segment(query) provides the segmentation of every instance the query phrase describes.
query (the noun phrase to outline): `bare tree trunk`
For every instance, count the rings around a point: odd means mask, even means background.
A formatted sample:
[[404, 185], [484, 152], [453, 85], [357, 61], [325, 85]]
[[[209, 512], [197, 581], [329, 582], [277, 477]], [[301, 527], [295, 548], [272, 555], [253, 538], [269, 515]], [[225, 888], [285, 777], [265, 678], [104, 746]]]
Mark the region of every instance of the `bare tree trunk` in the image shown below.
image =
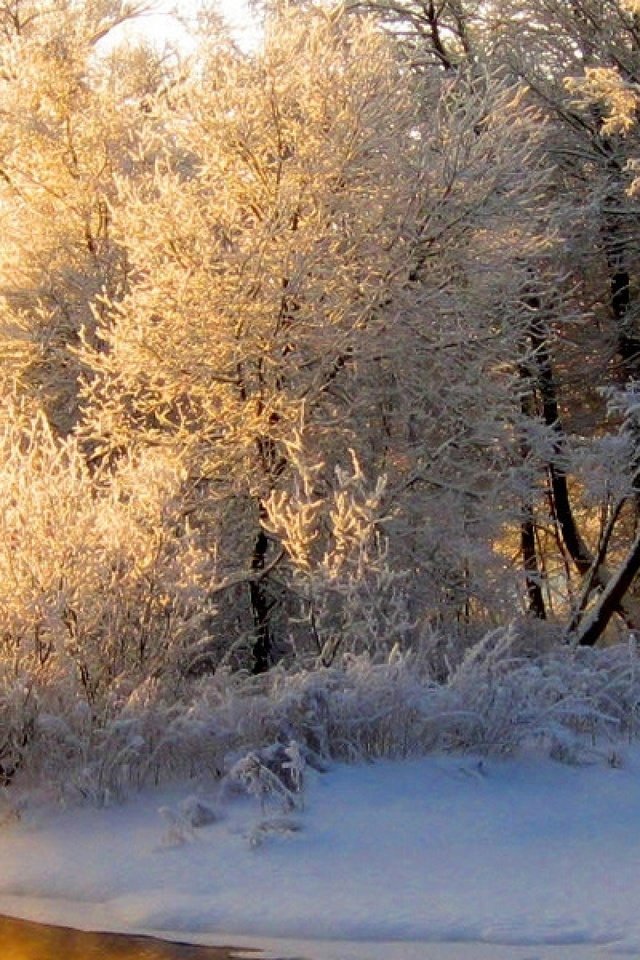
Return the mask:
[[[263, 526], [266, 516], [264, 508], [261, 503], [258, 509], [260, 526], [255, 538], [251, 560], [251, 572], [256, 575], [249, 581], [249, 601], [254, 624], [253, 671], [256, 675], [267, 671], [273, 663], [274, 638], [271, 623], [271, 613], [275, 604], [268, 582], [268, 568], [266, 562], [269, 545], [269, 540]], [[286, 459], [281, 455], [275, 442], [270, 436], [264, 436], [257, 439], [256, 448], [264, 474], [273, 482], [283, 473], [287, 465]], [[271, 424], [277, 423], [276, 414], [271, 415]]]
[[[273, 644], [270, 626], [270, 618], [271, 604], [264, 580], [257, 578], [249, 582], [249, 597], [254, 624], [255, 636], [252, 652], [253, 656], [253, 674], [265, 673], [271, 665], [271, 655]], [[269, 542], [264, 530], [260, 530], [256, 538], [254, 545], [251, 566], [253, 572], [264, 571]]]
[[[520, 525], [520, 540], [528, 602], [528, 612], [539, 619], [546, 619], [546, 612], [542, 588], [536, 541], [536, 529], [531, 498], [524, 505], [524, 515]], [[533, 406], [531, 394], [525, 382], [521, 400], [521, 409], [525, 417], [531, 417], [533, 413]], [[524, 438], [520, 445], [520, 452], [524, 464], [531, 454], [530, 444]], [[528, 381], [527, 373], [524, 367], [520, 366], [520, 376], [523, 381]]]
[[574, 606], [572, 616], [567, 629], [567, 637], [569, 638], [579, 630], [579, 626], [601, 568], [604, 563], [614, 528], [625, 503], [624, 497], [616, 503], [607, 521], [603, 525], [597, 551], [591, 569], [585, 576], [579, 598]]
[[532, 518], [528, 517], [521, 522], [520, 533], [521, 545], [527, 592], [529, 613], [539, 619], [546, 620], [546, 612], [543, 594], [540, 580], [541, 580], [536, 548], [535, 525]]
[[600, 230], [609, 274], [610, 303], [614, 326], [617, 352], [620, 358], [620, 379], [626, 383], [640, 375], [640, 338], [631, 308], [630, 244], [634, 238], [621, 212], [628, 201], [623, 171], [619, 160], [615, 155], [615, 149], [608, 137], [600, 137], [600, 146], [606, 157], [606, 168], [609, 174], [610, 188], [606, 197]]
[[[584, 576], [592, 567], [593, 558], [578, 529], [571, 504], [566, 473], [561, 464], [562, 458], [562, 442], [563, 438], [555, 380], [543, 320], [536, 320], [530, 326], [530, 336], [536, 360], [536, 384], [541, 398], [543, 421], [555, 433], [554, 450], [555, 460], [549, 463], [548, 471], [556, 518], [567, 550], [579, 573]], [[539, 297], [530, 297], [528, 303], [536, 309], [540, 308]]]
[[[603, 592], [596, 609], [600, 606], [603, 598], [608, 595], [612, 579], [605, 567], [606, 553], [610, 532], [601, 555], [594, 557], [578, 530], [570, 498], [567, 475], [562, 463], [563, 436], [556, 387], [551, 358], [547, 341], [544, 317], [533, 321], [530, 327], [530, 337], [536, 360], [536, 384], [540, 394], [544, 422], [554, 432], [554, 460], [547, 466], [555, 516], [566, 548], [579, 574], [586, 579], [580, 603], [585, 608], [591, 591], [599, 589]], [[623, 591], [614, 590], [611, 595], [613, 607], [606, 621], [614, 613], [618, 613], [628, 626], [635, 626], [635, 618], [623, 602], [629, 583]], [[530, 296], [526, 303], [535, 310], [541, 309], [538, 296]], [[593, 642], [581, 640], [583, 630], [579, 627], [574, 634], [579, 644]], [[570, 625], [575, 622], [575, 613]]]
[[599, 640], [614, 614], [619, 610], [623, 600], [633, 580], [640, 570], [640, 533], [638, 533], [624, 560], [616, 572], [610, 577], [607, 585], [601, 594], [595, 606], [585, 619], [582, 625], [574, 634], [574, 642], [583, 646], [593, 646]]

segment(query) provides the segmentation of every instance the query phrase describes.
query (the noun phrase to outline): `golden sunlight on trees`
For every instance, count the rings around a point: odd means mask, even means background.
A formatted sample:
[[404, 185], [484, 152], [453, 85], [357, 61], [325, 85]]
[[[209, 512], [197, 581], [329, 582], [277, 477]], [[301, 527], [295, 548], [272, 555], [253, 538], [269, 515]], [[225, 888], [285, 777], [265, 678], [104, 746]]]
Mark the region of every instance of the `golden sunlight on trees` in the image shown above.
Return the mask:
[[[534, 166], [538, 118], [493, 77], [463, 78], [432, 91], [441, 100], [433, 116], [423, 116], [419, 92], [392, 42], [372, 22], [285, 11], [268, 28], [263, 52], [249, 59], [217, 36], [205, 48], [197, 71], [151, 110], [126, 176], [119, 177], [110, 230], [131, 264], [130, 288], [121, 300], [100, 302], [107, 323], [98, 330], [99, 343], [81, 352], [83, 364], [95, 373], [86, 391], [83, 431], [98, 458], [150, 445], [171, 448], [208, 504], [217, 503], [217, 553], [231, 570], [243, 561], [250, 578], [251, 616], [265, 652], [274, 644], [274, 622], [290, 622], [295, 596], [284, 561], [270, 578], [261, 573], [280, 548], [265, 524], [266, 499], [300, 481], [287, 447], [296, 434], [325, 497], [353, 452], [373, 485], [383, 472], [387, 478], [389, 519], [380, 528], [396, 563], [421, 568], [432, 551], [432, 516], [450, 513], [449, 561], [438, 561], [429, 574], [436, 596], [447, 562], [476, 576], [463, 526], [483, 523], [489, 537], [498, 533], [509, 509], [480, 517], [511, 454], [510, 424], [518, 413], [514, 356], [520, 355], [525, 309], [516, 300], [524, 269], [497, 283], [515, 242], [524, 258], [546, 247], [530, 202], [543, 188], [543, 176]], [[409, 592], [416, 610], [424, 601], [412, 583]], [[521, 166], [532, 161], [531, 178], [524, 180]], [[209, 517], [200, 526], [204, 537], [213, 531]], [[491, 563], [489, 545], [481, 563]]]
[[114, 179], [135, 141], [136, 125], [146, 99], [161, 80], [161, 68], [146, 51], [121, 51], [120, 58], [101, 60], [95, 53], [96, 44], [119, 24], [136, 13], [135, 6], [117, 2], [76, 3], [16, 2], [0, 8], [3, 35], [0, 45], [0, 217], [2, 224], [2, 247], [0, 251], [1, 331], [0, 374], [7, 390], [15, 383], [46, 408], [49, 416], [59, 429], [66, 432], [76, 421], [79, 365], [74, 352], [80, 330], [91, 331], [99, 294], [117, 297], [126, 283], [126, 253], [112, 241], [109, 208], [114, 194]]
[[[120, 1], [16, 0], [0, 5], [0, 364], [3, 513], [0, 651], [3, 672], [78, 690], [95, 712], [116, 692], [159, 683], [173, 689], [207, 673], [240, 667], [259, 674], [279, 663], [330, 664], [344, 655], [387, 656], [393, 648], [423, 651], [441, 677], [450, 656], [491, 626], [519, 622], [533, 645], [542, 633], [594, 642], [611, 621], [634, 625], [633, 580], [640, 558], [637, 542], [636, 257], [625, 153], [633, 154], [635, 101], [603, 60], [585, 22], [579, 37], [556, 40], [540, 12], [521, 33], [514, 5], [488, 4], [477, 15], [458, 5], [421, 3], [267, 4], [263, 44], [243, 52], [217, 16], [206, 17], [190, 54], [165, 58], [141, 45], [98, 50], [99, 41], [137, 10]], [[632, 60], [630, 40], [597, 36]], [[574, 41], [584, 47], [584, 69], [576, 80]], [[622, 13], [624, 30], [634, 31], [633, 13]]]

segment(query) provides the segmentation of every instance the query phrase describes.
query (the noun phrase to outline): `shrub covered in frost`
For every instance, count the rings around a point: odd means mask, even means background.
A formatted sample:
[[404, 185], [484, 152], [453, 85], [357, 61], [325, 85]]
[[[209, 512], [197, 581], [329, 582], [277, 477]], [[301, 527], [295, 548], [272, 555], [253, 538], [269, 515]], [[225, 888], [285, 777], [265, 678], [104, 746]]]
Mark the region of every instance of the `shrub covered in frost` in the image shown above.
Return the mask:
[[516, 655], [514, 632], [497, 630], [475, 645], [451, 671], [445, 682], [433, 680], [425, 657], [394, 652], [382, 663], [365, 655], [345, 657], [329, 667], [277, 668], [258, 678], [222, 669], [214, 676], [185, 682], [177, 698], [158, 682], [148, 681], [111, 707], [110, 715], [98, 719], [50, 690], [34, 694], [24, 688], [3, 686], [0, 696], [0, 762], [9, 765], [19, 756], [22, 780], [57, 782], [61, 794], [103, 803], [139, 786], [172, 778], [209, 776], [234, 782], [266, 803], [273, 796], [283, 808], [296, 807], [306, 768], [324, 769], [331, 761], [359, 761], [382, 757], [403, 758], [435, 751], [468, 751], [506, 755], [531, 746], [568, 763], [609, 756], [621, 738], [635, 738], [640, 700], [640, 666], [634, 641], [604, 650], [556, 648], [538, 657]]

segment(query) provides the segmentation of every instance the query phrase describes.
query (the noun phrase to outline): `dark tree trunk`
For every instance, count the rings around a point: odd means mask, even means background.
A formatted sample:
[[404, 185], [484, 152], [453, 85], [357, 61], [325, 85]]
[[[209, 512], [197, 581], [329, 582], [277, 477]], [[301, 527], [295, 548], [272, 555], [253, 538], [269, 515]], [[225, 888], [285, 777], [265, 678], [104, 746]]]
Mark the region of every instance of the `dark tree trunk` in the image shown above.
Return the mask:
[[[251, 572], [257, 575], [249, 582], [249, 599], [254, 626], [253, 663], [253, 674], [265, 673], [272, 664], [273, 650], [273, 634], [270, 622], [274, 602], [270, 593], [266, 574], [260, 575], [261, 571], [265, 571], [267, 554], [269, 549], [269, 540], [262, 525], [266, 519], [264, 507], [261, 503], [258, 509], [260, 526], [254, 543], [251, 561]], [[256, 444], [257, 451], [264, 474], [273, 482], [286, 470], [287, 462], [278, 449], [278, 445], [271, 436], [264, 436], [257, 439]], [[271, 414], [270, 424], [275, 425], [278, 419], [276, 414]], [[262, 413], [261, 405], [258, 412]]]
[[[615, 505], [607, 521], [602, 530], [596, 554], [591, 569], [584, 579], [580, 595], [574, 607], [571, 619], [567, 628], [567, 637], [569, 638], [578, 632], [590, 596], [593, 591], [600, 570], [604, 563], [614, 529], [627, 499], [622, 497]], [[627, 615], [621, 604], [618, 612], [624, 617], [626, 622]]]
[[[603, 591], [596, 610], [600, 608], [605, 597], [609, 598], [603, 610], [606, 621], [596, 636], [600, 636], [613, 613], [618, 613], [628, 626], [634, 626], [634, 619], [624, 604], [624, 596], [631, 581], [621, 590], [616, 588], [610, 593], [609, 588], [618, 576], [610, 577], [604, 568], [606, 548], [601, 557], [595, 558], [581, 536], [576, 523], [571, 503], [567, 476], [563, 464], [563, 435], [553, 368], [547, 341], [545, 322], [543, 317], [534, 320], [530, 327], [530, 337], [536, 360], [536, 384], [541, 399], [543, 419], [546, 425], [551, 428], [556, 438], [554, 442], [554, 458], [548, 466], [549, 481], [556, 519], [566, 548], [577, 570], [582, 577], [589, 577], [588, 591], [599, 589]], [[590, 615], [585, 621], [585, 628], [578, 628], [574, 634], [579, 644], [595, 644], [595, 626], [590, 632], [586, 630], [586, 625], [592, 621]], [[537, 311], [541, 308], [538, 296], [530, 296], [527, 300], [528, 305]], [[582, 600], [585, 605], [588, 598], [588, 593]]]
[[609, 275], [610, 303], [615, 335], [616, 351], [620, 359], [620, 379], [625, 383], [640, 376], [640, 335], [636, 327], [631, 306], [630, 243], [636, 239], [631, 233], [627, 218], [623, 217], [623, 210], [628, 201], [623, 166], [615, 151], [615, 147], [608, 137], [602, 136], [598, 140], [605, 159], [605, 168], [609, 177], [609, 187], [601, 222], [600, 231]]
[[446, 71], [453, 71], [454, 65], [444, 45], [441, 33], [439, 19], [439, 11], [437, 10], [433, 0], [429, 0], [425, 9], [425, 14], [429, 28], [430, 38], [435, 52], [440, 62]]
[[[541, 583], [541, 579], [536, 546], [536, 531], [531, 498], [523, 506], [523, 517], [520, 527], [520, 540], [528, 602], [528, 612], [539, 619], [546, 619], [546, 612]], [[528, 384], [528, 376], [526, 368], [522, 364], [519, 368], [520, 377], [523, 382], [523, 390], [521, 398], [521, 410], [525, 417], [533, 417], [533, 401]], [[523, 439], [520, 445], [520, 452], [524, 464], [532, 453], [527, 439]]]
[[[273, 646], [269, 620], [270, 616], [271, 604], [264, 580], [257, 578], [249, 582], [249, 596], [254, 625], [255, 638], [252, 650], [253, 656], [253, 674], [265, 673], [271, 665], [271, 654]], [[251, 564], [252, 571], [257, 572], [264, 570], [269, 541], [264, 531], [260, 530], [255, 541]]]
[[623, 600], [632, 582], [640, 570], [640, 532], [636, 537], [625, 559], [615, 574], [611, 576], [596, 605], [585, 619], [582, 625], [575, 633], [575, 643], [584, 646], [593, 646], [599, 640], [610, 621], [613, 614], [619, 611]]
[[546, 619], [546, 611], [540, 579], [540, 574], [537, 557], [535, 535], [535, 524], [529, 517], [522, 521], [520, 530], [521, 544], [527, 591], [529, 613], [539, 619]]
[[617, 352], [621, 361], [620, 378], [625, 382], [637, 377], [640, 372], [640, 337], [634, 328], [630, 312], [631, 300], [629, 272], [625, 265], [625, 257], [624, 243], [615, 239], [615, 226], [610, 224], [606, 230], [605, 244], [607, 248], [607, 259], [610, 275], [610, 299], [615, 331]]
[[[567, 476], [562, 463], [562, 442], [563, 438], [556, 387], [551, 358], [548, 346], [544, 319], [533, 321], [530, 328], [530, 337], [536, 361], [536, 384], [541, 399], [543, 420], [554, 433], [554, 459], [548, 466], [549, 479], [556, 517], [566, 548], [579, 573], [584, 576], [592, 566], [593, 558], [577, 527], [570, 499]], [[538, 311], [540, 307], [539, 297], [530, 297], [527, 303]]]
[[631, 280], [628, 270], [619, 269], [611, 274], [611, 307], [615, 324], [617, 349], [621, 362], [621, 378], [625, 383], [637, 377], [640, 372], [640, 338], [632, 326], [629, 319], [629, 308], [631, 304], [631, 295], [629, 287]]

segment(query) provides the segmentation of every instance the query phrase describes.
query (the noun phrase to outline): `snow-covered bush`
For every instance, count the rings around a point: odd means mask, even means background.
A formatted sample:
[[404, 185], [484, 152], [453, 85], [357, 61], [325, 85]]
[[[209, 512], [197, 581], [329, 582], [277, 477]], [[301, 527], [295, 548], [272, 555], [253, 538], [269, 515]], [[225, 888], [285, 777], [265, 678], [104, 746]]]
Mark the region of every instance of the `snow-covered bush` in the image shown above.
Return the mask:
[[537, 658], [514, 654], [514, 634], [506, 631], [487, 636], [442, 683], [432, 679], [425, 658], [393, 651], [387, 660], [375, 662], [366, 654], [346, 656], [329, 667], [278, 668], [258, 677], [222, 669], [216, 675], [184, 683], [178, 697], [159, 682], [147, 683], [112, 707], [110, 716], [99, 723], [84, 711], [70, 711], [59, 702], [57, 716], [43, 709], [32, 718], [27, 749], [21, 746], [21, 727], [17, 725], [12, 739], [23, 775], [58, 784], [61, 796], [101, 803], [117, 800], [131, 789], [169, 779], [205, 777], [254, 794], [263, 806], [276, 806], [277, 812], [299, 806], [307, 770], [323, 770], [333, 761], [359, 762], [377, 758], [407, 758], [433, 751], [460, 751], [509, 756], [527, 747], [569, 763], [608, 759], [623, 741], [636, 735], [640, 694], [637, 651], [633, 642], [603, 650], [557, 648]]
[[[76, 733], [78, 702], [86, 704], [94, 725], [105, 725], [122, 700], [147, 677], [171, 671], [190, 643], [198, 624], [210, 611], [208, 589], [212, 576], [212, 561], [185, 521], [180, 468], [156, 453], [126, 458], [113, 470], [91, 469], [75, 439], [57, 440], [43, 416], [25, 416], [17, 406], [7, 406], [0, 426], [0, 649], [0, 763], [3, 777], [9, 779], [20, 765], [37, 728], [63, 718]], [[71, 747], [61, 747], [63, 763]]]
[[165, 458], [161, 449], [128, 455], [114, 465], [91, 470], [75, 439], [57, 440], [42, 417], [25, 417], [17, 407], [7, 407], [0, 429], [0, 735], [0, 784], [49, 782], [63, 794], [104, 804], [142, 785], [170, 778], [211, 777], [241, 780], [254, 792], [296, 802], [308, 767], [323, 769], [329, 761], [412, 756], [434, 749], [510, 753], [532, 743], [563, 760], [577, 760], [595, 745], [635, 736], [640, 692], [636, 644], [595, 651], [551, 644], [547, 653], [531, 655], [523, 630], [496, 630], [466, 648], [437, 635], [417, 642], [403, 599], [401, 576], [394, 574], [377, 531], [383, 521], [384, 484], [368, 486], [355, 458], [350, 471], [336, 471], [335, 487], [316, 499], [313, 470], [301, 465], [299, 488], [269, 501], [269, 524], [288, 555], [282, 569], [305, 617], [301, 630], [315, 631], [315, 640], [258, 677], [219, 662], [214, 673], [197, 674], [188, 667], [215, 617], [216, 551], [206, 539], [206, 526], [191, 518], [179, 460]]

